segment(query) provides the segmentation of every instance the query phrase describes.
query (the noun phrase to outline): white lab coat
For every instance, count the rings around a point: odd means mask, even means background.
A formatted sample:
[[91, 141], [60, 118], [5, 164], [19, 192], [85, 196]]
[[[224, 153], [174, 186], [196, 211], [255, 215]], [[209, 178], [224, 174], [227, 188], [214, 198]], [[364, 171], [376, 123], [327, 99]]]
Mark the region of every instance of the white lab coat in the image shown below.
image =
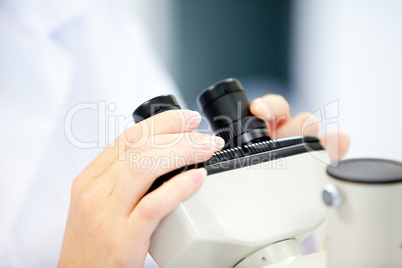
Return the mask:
[[[171, 93], [176, 94], [174, 85], [158, 63], [145, 32], [138, 23], [131, 19], [123, 1], [43, 0], [36, 1], [22, 0], [5, 0], [0, 2], [0, 144], [0, 267], [55, 267], [59, 257], [67, 214], [72, 180], [125, 126], [120, 115], [129, 117], [133, 109], [145, 100], [157, 95]], [[76, 108], [81, 104], [74, 115], [68, 113]], [[102, 118], [108, 118], [111, 124], [105, 123]], [[114, 125], [120, 120], [118, 130]]]

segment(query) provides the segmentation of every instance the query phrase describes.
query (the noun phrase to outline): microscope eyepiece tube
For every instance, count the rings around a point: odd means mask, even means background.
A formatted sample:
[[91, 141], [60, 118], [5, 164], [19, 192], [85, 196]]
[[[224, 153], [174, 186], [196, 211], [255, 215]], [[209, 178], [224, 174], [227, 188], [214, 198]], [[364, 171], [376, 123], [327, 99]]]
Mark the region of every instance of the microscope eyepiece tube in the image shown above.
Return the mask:
[[177, 100], [174, 95], [162, 95], [153, 98], [143, 103], [137, 108], [135, 110], [133, 113], [133, 118], [136, 124], [146, 119], [162, 112], [170, 110], [181, 109], [181, 108]]
[[213, 129], [215, 134], [223, 138], [226, 142], [225, 148], [229, 148], [266, 140], [270, 140], [265, 122], [257, 117], [252, 115], [249, 109], [249, 102], [242, 85], [237, 79], [232, 78], [221, 81], [205, 89], [198, 97], [198, 104], [203, 113]]

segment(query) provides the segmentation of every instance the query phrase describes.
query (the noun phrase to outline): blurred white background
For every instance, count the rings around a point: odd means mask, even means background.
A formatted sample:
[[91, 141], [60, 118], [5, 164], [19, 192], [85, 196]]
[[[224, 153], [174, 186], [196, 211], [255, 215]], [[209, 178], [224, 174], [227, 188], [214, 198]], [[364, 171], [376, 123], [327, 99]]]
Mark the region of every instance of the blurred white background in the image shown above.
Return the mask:
[[332, 102], [339, 101], [339, 127], [351, 136], [351, 148], [347, 157], [378, 157], [402, 160], [402, 142], [401, 138], [402, 128], [401, 120], [402, 112], [401, 104], [402, 94], [402, 2], [394, 0], [382, 1], [321, 1], [310, 0], [306, 1], [295, 1], [294, 7], [293, 40], [294, 57], [292, 58], [293, 80], [295, 92], [306, 109], [319, 109]]

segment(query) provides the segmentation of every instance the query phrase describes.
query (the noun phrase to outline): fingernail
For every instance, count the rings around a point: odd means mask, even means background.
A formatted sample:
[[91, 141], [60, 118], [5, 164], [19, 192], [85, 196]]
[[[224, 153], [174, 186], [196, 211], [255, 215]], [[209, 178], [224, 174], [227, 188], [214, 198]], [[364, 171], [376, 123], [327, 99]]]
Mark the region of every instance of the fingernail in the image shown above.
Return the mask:
[[202, 168], [198, 169], [188, 172], [187, 178], [195, 185], [200, 185], [204, 180], [207, 175], [207, 171], [205, 168]]
[[223, 138], [216, 136], [211, 136], [211, 143], [213, 147], [217, 150], [219, 150], [223, 148], [225, 144], [225, 140]]
[[191, 130], [197, 128], [200, 123], [202, 119], [201, 114], [195, 111], [187, 110], [189, 111], [185, 111], [184, 113], [186, 128], [187, 129]]

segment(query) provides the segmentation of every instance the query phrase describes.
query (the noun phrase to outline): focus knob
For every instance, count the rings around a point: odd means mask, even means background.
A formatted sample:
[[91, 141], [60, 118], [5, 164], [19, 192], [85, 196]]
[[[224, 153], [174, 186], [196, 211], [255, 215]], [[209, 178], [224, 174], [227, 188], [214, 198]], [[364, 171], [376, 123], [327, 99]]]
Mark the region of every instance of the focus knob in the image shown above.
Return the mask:
[[181, 108], [177, 100], [174, 95], [163, 95], [156, 97], [149, 100], [140, 105], [133, 113], [133, 118], [136, 124], [148, 118], [165, 111], [172, 110], [181, 109]]

